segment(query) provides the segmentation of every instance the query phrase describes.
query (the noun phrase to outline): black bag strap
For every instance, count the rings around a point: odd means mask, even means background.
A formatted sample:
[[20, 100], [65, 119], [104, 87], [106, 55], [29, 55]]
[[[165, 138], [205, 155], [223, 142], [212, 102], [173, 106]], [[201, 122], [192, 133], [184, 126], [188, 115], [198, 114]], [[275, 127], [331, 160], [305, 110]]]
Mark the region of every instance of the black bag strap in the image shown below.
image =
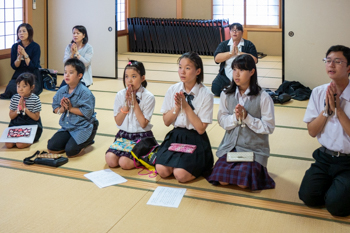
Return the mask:
[[33, 155], [28, 157], [23, 160], [23, 163], [29, 165], [33, 165], [35, 163], [34, 160], [32, 160], [30, 159], [40, 154], [40, 152], [38, 149]]

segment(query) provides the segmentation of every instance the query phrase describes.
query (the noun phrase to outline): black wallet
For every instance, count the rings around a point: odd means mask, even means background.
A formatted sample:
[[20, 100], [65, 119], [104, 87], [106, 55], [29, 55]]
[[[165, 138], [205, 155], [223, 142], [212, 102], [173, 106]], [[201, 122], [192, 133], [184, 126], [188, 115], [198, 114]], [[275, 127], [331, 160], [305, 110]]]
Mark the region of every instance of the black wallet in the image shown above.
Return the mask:
[[[58, 167], [68, 162], [68, 158], [64, 157], [63, 157], [60, 155], [48, 153], [46, 151], [42, 151], [41, 154], [39, 150], [32, 155], [33, 156], [28, 157], [23, 160], [23, 163], [28, 165], [37, 164], [45, 165], [47, 166]], [[33, 160], [31, 159], [35, 157], [37, 157]]]

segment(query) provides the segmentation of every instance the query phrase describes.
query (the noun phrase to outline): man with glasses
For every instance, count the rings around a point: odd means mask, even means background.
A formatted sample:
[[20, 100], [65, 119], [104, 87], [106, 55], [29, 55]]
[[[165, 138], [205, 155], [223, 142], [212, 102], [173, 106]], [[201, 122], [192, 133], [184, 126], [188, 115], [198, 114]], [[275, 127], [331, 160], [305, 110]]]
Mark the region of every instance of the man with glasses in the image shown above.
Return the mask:
[[248, 40], [242, 39], [243, 31], [243, 26], [238, 23], [234, 23], [229, 26], [231, 39], [221, 42], [214, 53], [214, 59], [217, 64], [220, 63], [219, 73], [212, 83], [212, 91], [216, 96], [220, 96], [222, 89], [230, 84], [232, 80], [232, 70], [231, 65], [233, 61], [238, 55], [247, 53], [251, 55], [256, 63], [258, 62], [257, 51], [253, 43]]
[[332, 215], [339, 216], [346, 216], [350, 215], [350, 118], [350, 86], [349, 82], [350, 66], [350, 48], [340, 45], [330, 47], [324, 59], [326, 71], [332, 82], [316, 87], [312, 92], [306, 112], [304, 117], [310, 136], [317, 138], [322, 147], [315, 150], [312, 157], [316, 160], [306, 172], [301, 184], [299, 192], [299, 197], [306, 205], [315, 207], [325, 205], [327, 209]]

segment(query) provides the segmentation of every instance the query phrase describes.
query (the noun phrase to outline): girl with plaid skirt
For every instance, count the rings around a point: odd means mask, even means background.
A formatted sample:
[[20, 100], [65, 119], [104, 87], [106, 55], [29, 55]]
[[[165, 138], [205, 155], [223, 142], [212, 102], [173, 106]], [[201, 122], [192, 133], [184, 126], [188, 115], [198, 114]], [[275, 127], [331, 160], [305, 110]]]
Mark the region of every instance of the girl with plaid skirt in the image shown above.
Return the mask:
[[[210, 171], [213, 165], [213, 156], [209, 139], [205, 131], [208, 124], [212, 123], [213, 103], [213, 95], [208, 88], [203, 85], [203, 64], [201, 59], [197, 53], [191, 52], [182, 55], [178, 60], [178, 72], [181, 82], [173, 85], [169, 88], [165, 96], [161, 111], [163, 114], [163, 119], [166, 126], [174, 125], [174, 129], [169, 132], [160, 146], [157, 153], [156, 165], [156, 169], [159, 175], [163, 178], [167, 177], [173, 174], [179, 182], [188, 182], [200, 176], [206, 171]], [[196, 146], [195, 151], [187, 150], [175, 150], [171, 148], [176, 148], [173, 143], [184, 144], [182, 148], [190, 148]]]
[[[250, 55], [243, 54], [237, 57], [232, 63], [233, 75], [233, 82], [225, 90], [221, 92], [218, 119], [219, 125], [226, 130], [223, 140], [220, 144], [216, 154], [219, 158], [215, 165], [211, 175], [207, 178], [209, 182], [215, 185], [230, 185], [228, 184], [236, 185], [242, 188], [248, 188], [253, 191], [258, 190], [274, 188], [275, 183], [268, 173], [266, 168], [270, 150], [269, 148], [268, 135], [272, 133], [275, 127], [274, 110], [274, 105], [272, 100], [268, 94], [262, 90], [257, 81], [257, 74], [255, 62]], [[254, 161], [250, 162], [227, 162], [227, 152], [254, 152]]]
[[[153, 94], [147, 90], [146, 91], [147, 82], [145, 78], [145, 69], [143, 63], [135, 60], [130, 60], [124, 70], [123, 81], [125, 89], [121, 90], [116, 94], [114, 106], [114, 117], [118, 128], [120, 129], [115, 137], [115, 140], [128, 140], [136, 143], [139, 140], [146, 137], [154, 137], [151, 129], [153, 125], [149, 123], [153, 113], [155, 105], [155, 99]], [[110, 168], [119, 166], [125, 169], [131, 169], [135, 167], [132, 154], [125, 150], [117, 150], [113, 143], [107, 151], [105, 156], [106, 162]], [[136, 165], [140, 165], [137, 162]]]

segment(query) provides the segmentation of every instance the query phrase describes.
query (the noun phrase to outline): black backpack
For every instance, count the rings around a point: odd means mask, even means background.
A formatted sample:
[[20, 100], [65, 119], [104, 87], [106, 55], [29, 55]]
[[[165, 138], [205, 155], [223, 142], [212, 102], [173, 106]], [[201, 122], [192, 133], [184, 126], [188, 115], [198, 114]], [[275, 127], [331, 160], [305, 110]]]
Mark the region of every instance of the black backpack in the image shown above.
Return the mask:
[[59, 88], [56, 88], [57, 84], [57, 71], [56, 71], [49, 69], [40, 69], [40, 73], [42, 82], [43, 84], [43, 88], [47, 89], [48, 90], [55, 91]]
[[278, 95], [277, 93], [272, 91], [268, 89], [265, 89], [265, 91], [269, 94], [275, 104], [276, 103], [282, 104], [290, 101], [292, 97], [290, 97], [292, 96], [286, 93], [282, 93]]

